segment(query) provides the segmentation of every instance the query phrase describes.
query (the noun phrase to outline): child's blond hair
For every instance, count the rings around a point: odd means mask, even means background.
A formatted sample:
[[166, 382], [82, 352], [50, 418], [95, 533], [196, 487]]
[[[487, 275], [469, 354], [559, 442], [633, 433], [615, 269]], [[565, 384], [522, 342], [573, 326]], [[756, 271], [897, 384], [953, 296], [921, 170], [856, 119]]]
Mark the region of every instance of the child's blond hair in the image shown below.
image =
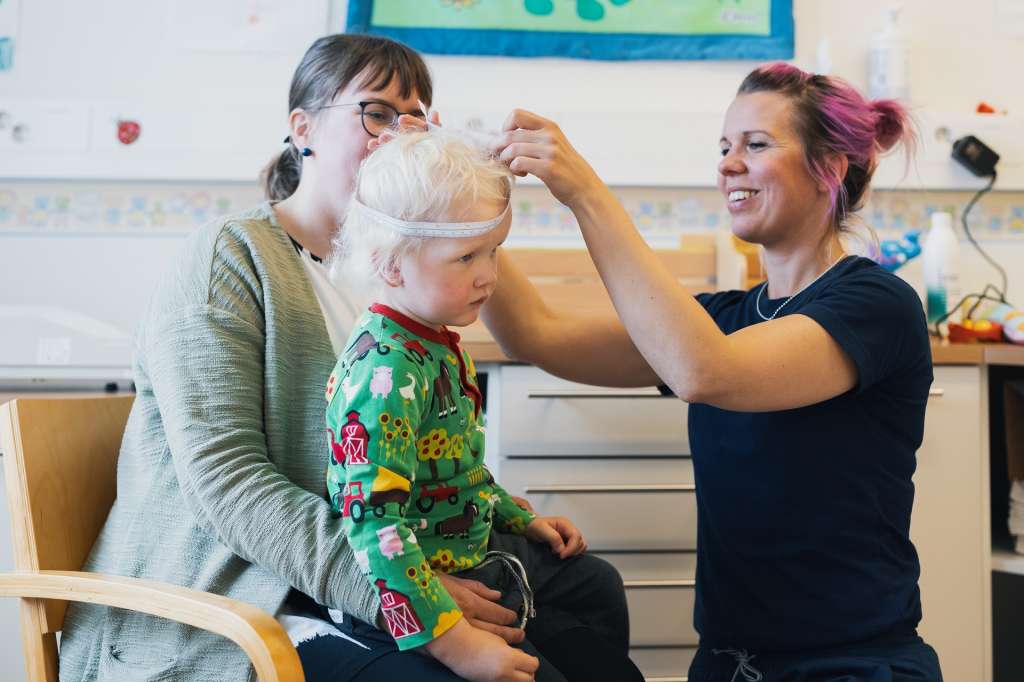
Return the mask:
[[[357, 176], [353, 198], [369, 208], [399, 220], [423, 222], [455, 222], [463, 219], [466, 211], [483, 200], [503, 204], [509, 202], [512, 186], [512, 175], [505, 164], [458, 133], [433, 128], [426, 132], [403, 133], [381, 146], [364, 160]], [[331, 261], [332, 276], [359, 291], [371, 293], [384, 285], [383, 273], [403, 256], [416, 250], [425, 237], [403, 235], [363, 211], [351, 211], [334, 240]]]

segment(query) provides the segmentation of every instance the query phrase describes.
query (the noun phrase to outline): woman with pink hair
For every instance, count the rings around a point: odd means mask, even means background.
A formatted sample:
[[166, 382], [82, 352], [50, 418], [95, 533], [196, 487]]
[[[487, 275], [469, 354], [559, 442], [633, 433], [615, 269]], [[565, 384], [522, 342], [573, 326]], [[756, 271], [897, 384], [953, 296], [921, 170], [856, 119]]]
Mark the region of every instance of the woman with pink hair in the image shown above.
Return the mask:
[[[717, 180], [738, 237], [761, 245], [768, 280], [749, 290], [689, 296], [652, 253], [617, 200], [553, 123], [522, 110], [511, 114], [498, 150], [516, 174], [534, 173], [574, 212], [599, 273], [639, 354], [669, 389], [690, 404], [689, 427], [698, 500], [698, 551], [695, 624], [702, 640], [688, 676], [691, 682], [743, 680], [942, 680], [937, 655], [915, 632], [921, 616], [918, 557], [909, 536], [916, 451], [921, 443], [932, 369], [928, 333], [920, 301], [912, 288], [868, 259], [851, 255], [852, 233], [880, 155], [901, 142], [911, 148], [914, 136], [906, 111], [895, 101], [870, 101], [838, 78], [808, 74], [790, 65], [772, 63], [748, 74], [724, 118]], [[499, 288], [487, 313], [497, 317], [514, 305]]]

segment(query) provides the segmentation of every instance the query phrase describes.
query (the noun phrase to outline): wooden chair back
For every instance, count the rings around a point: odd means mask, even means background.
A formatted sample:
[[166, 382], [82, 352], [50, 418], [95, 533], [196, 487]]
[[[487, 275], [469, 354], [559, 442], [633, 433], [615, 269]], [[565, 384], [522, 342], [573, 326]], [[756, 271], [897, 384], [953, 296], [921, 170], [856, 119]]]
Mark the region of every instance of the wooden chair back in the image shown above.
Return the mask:
[[[119, 451], [133, 396], [86, 398], [40, 398], [18, 399], [0, 406], [0, 441], [11, 521], [15, 569], [19, 571], [79, 571], [103, 525], [116, 496], [116, 469]], [[41, 599], [21, 599], [21, 617], [27, 667], [45, 669], [41, 679], [57, 681], [57, 651], [55, 635], [62, 627], [67, 602]]]

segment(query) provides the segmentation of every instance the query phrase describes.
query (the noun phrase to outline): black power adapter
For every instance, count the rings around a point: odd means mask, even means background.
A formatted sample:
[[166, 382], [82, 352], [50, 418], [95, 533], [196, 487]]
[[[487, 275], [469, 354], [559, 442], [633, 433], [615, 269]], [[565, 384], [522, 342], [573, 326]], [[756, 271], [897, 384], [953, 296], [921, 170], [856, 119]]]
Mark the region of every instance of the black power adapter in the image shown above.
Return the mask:
[[989, 177], [995, 175], [995, 167], [1001, 156], [973, 135], [969, 135], [954, 141], [952, 149], [952, 157], [975, 175], [979, 177]]

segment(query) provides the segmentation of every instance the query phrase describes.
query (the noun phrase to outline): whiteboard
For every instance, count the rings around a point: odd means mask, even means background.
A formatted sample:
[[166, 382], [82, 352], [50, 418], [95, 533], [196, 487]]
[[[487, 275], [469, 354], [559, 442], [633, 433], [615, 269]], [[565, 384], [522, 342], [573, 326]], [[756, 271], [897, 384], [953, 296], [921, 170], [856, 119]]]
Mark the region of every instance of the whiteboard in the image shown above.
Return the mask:
[[7, 388], [63, 389], [68, 388], [105, 388], [110, 383], [124, 390], [131, 385], [130, 359], [135, 331], [153, 289], [177, 258], [186, 234], [145, 234], [119, 235], [50, 233], [0, 236], [0, 386]]
[[[288, 88], [292, 72], [311, 42], [330, 30], [333, 3], [329, 0], [297, 0], [287, 3], [263, 0], [180, 0], [170, 3], [139, 3], [128, 0], [73, 2], [66, 0], [35, 0], [23, 3], [12, 69], [0, 73], [0, 178], [252, 179], [280, 147], [286, 132]], [[135, 142], [125, 145], [117, 136], [119, 121], [137, 121], [142, 131]]]

